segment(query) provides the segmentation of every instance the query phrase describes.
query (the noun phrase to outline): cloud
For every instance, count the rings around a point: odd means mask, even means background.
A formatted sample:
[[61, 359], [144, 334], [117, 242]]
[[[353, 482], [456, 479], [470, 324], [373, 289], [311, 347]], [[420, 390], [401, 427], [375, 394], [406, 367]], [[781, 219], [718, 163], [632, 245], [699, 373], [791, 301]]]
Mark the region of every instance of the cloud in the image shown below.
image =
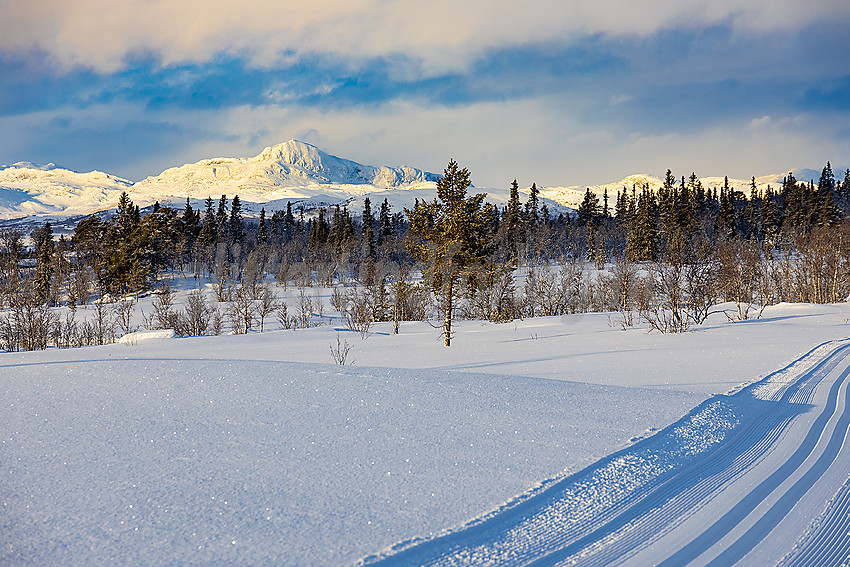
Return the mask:
[[110, 73], [123, 69], [132, 58], [148, 54], [164, 65], [205, 62], [224, 54], [246, 57], [256, 66], [277, 66], [288, 57], [327, 52], [343, 58], [364, 59], [400, 54], [421, 62], [418, 71], [427, 75], [461, 69], [492, 48], [536, 42], [573, 40], [598, 34], [616, 37], [648, 36], [666, 29], [688, 29], [723, 24], [742, 32], [768, 33], [828, 20], [847, 20], [846, 5], [840, 0], [813, 2], [794, 0], [771, 4], [758, 0], [652, 0], [648, 2], [580, 0], [541, 0], [528, 4], [498, 0], [436, 0], [414, 4], [403, 0], [321, 0], [306, 3], [254, 0], [248, 5], [234, 0], [95, 0], [20, 2], [5, 0], [0, 25], [0, 51], [42, 50], [66, 68], [80, 66]]
[[60, 166], [79, 171], [101, 170], [126, 178], [136, 180], [163, 169], [163, 164], [170, 164], [170, 158], [200, 139], [226, 138], [227, 133], [206, 128], [207, 115], [201, 118], [202, 113], [184, 112], [179, 116], [163, 114], [152, 114], [139, 105], [94, 105], [85, 109], [40, 111], [12, 116], [0, 117], [0, 130], [16, 135], [0, 137], [0, 162], [30, 161], [36, 163], [55, 163]]
[[748, 175], [822, 162], [847, 140], [850, 122], [846, 116], [847, 84], [848, 14], [835, 2], [786, 2], [772, 6], [754, 0], [617, 2], [545, 1], [529, 4], [438, 0], [411, 7], [410, 2], [358, 0], [297, 5], [258, 0], [249, 9], [231, 2], [166, 2], [159, 0], [1, 2], [4, 17], [0, 19], [0, 115], [0, 161], [53, 161], [77, 169], [99, 168], [134, 179], [206, 157], [255, 155], [266, 145], [297, 137], [345, 157], [372, 164], [411, 165], [440, 172], [450, 156], [471, 168], [477, 185], [502, 185], [516, 177], [526, 184], [598, 183], [638, 171], [663, 172], [667, 167]]
[[798, 167], [818, 167], [830, 158], [834, 164], [846, 162], [846, 140], [839, 136], [850, 127], [850, 119], [817, 113], [778, 117], [753, 114], [745, 120], [717, 121], [685, 131], [627, 128], [617, 121], [587, 123], [582, 112], [563, 112], [564, 98], [554, 95], [503, 101], [479, 101], [460, 106], [424, 105], [408, 100], [334, 109], [307, 105], [241, 105], [221, 109], [205, 108], [194, 110], [164, 107], [153, 111], [142, 104], [98, 105], [74, 112], [48, 111], [0, 118], [0, 129], [17, 134], [0, 138], [0, 162], [11, 163], [17, 161], [52, 162], [81, 171], [100, 169], [135, 181], [168, 168], [210, 157], [248, 157], [258, 154], [264, 147], [292, 138], [304, 139], [330, 153], [374, 165], [409, 165], [440, 172], [451, 157], [470, 170], [476, 187], [507, 187], [515, 176], [522, 185], [573, 185], [611, 182], [637, 172], [662, 175], [669, 166], [676, 175], [727, 175], [741, 179]]

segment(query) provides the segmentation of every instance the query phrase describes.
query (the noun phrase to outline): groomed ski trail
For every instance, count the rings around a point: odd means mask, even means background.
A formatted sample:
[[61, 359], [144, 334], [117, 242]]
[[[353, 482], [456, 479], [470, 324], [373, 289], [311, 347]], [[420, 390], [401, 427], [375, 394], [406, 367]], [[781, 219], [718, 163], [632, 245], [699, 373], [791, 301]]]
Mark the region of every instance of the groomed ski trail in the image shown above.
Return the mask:
[[[850, 557], [850, 466], [850, 450], [845, 443], [850, 422], [850, 404], [846, 404], [850, 385], [850, 344], [835, 342], [819, 346], [784, 369], [732, 395], [715, 396], [666, 429], [571, 476], [557, 480], [457, 530], [432, 539], [407, 542], [360, 562], [369, 565], [648, 565], [691, 565], [778, 564], [783, 566], [840, 565]], [[810, 363], [811, 367], [790, 380], [776, 379]]]

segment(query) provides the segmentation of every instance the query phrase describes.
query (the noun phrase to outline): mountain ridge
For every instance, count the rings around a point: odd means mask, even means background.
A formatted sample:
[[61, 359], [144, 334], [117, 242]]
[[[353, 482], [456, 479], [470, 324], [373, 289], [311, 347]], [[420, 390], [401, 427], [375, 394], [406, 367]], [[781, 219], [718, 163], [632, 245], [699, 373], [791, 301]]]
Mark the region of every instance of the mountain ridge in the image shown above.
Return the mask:
[[[263, 206], [269, 211], [285, 207], [287, 201], [307, 209], [338, 204], [349, 205], [368, 196], [376, 203], [386, 198], [395, 210], [411, 206], [415, 199], [432, 200], [439, 175], [409, 166], [390, 167], [366, 165], [329, 154], [310, 144], [295, 139], [263, 148], [258, 155], [246, 158], [211, 158], [170, 168], [157, 175], [134, 182], [100, 171], [81, 173], [49, 164], [43, 166], [22, 162], [0, 169], [0, 220], [58, 218], [68, 218], [103, 212], [115, 207], [121, 192], [126, 190], [136, 204], [145, 207], [157, 202], [179, 206], [189, 200], [199, 206], [207, 198], [231, 197], [238, 194], [247, 214], [256, 214]], [[540, 187], [540, 194], [554, 214], [577, 208], [587, 188], [601, 197], [607, 191], [611, 208], [618, 191], [647, 184], [655, 190], [662, 184], [661, 178], [644, 174], [634, 174], [614, 183], [594, 185]], [[504, 204], [510, 195], [507, 184], [502, 188], [476, 188], [488, 194], [488, 200], [498, 205]], [[758, 187], [777, 186], [785, 174], [773, 174], [755, 178]], [[817, 179], [821, 172], [814, 170], [792, 170], [799, 180]], [[722, 187], [723, 177], [699, 178], [706, 188]], [[746, 190], [751, 180], [730, 179], [730, 185], [736, 190]], [[527, 195], [529, 187], [520, 190]], [[839, 177], [843, 170], [835, 170]]]

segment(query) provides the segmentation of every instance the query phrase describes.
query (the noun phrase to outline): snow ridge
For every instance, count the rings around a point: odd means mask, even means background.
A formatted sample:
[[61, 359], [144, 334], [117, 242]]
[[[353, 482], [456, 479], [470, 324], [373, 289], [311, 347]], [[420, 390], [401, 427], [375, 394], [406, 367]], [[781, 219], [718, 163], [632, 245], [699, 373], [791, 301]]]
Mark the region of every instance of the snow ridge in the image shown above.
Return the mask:
[[290, 140], [281, 144], [267, 147], [258, 155], [252, 158], [222, 158], [202, 160], [195, 163], [169, 169], [157, 176], [150, 177], [140, 182], [137, 190], [143, 191], [154, 185], [171, 182], [181, 182], [199, 185], [212, 184], [223, 181], [237, 181], [258, 187], [299, 186], [322, 184], [360, 185], [364, 184], [386, 189], [436, 180], [436, 176], [411, 167], [376, 167], [362, 164], [328, 154], [309, 144], [295, 140]]
[[[310, 144], [294, 140], [266, 148], [256, 156], [248, 158], [215, 158], [168, 169], [160, 174], [135, 183], [98, 171], [80, 173], [56, 167], [52, 164], [41, 166], [23, 162], [0, 170], [0, 219], [16, 219], [34, 215], [48, 217], [68, 217], [95, 213], [115, 207], [121, 192], [128, 191], [135, 203], [143, 207], [154, 203], [182, 205], [188, 197], [198, 206], [204, 198], [239, 195], [249, 215], [255, 214], [264, 203], [283, 208], [287, 201], [305, 204], [309, 208], [349, 202], [373, 193], [426, 188], [432, 193], [438, 176], [412, 167], [369, 166], [331, 155]], [[422, 196], [418, 195], [403, 199], [402, 205]]]

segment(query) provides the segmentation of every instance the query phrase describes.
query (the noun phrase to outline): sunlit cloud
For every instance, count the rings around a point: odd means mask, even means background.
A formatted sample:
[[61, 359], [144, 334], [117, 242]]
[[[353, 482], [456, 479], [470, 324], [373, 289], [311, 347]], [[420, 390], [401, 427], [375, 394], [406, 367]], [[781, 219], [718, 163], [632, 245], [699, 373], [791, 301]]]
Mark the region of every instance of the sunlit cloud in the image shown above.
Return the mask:
[[850, 15], [841, 1], [763, 3], [757, 0], [614, 2], [579, 0], [525, 3], [438, 0], [415, 4], [393, 0], [299, 3], [259, 0], [250, 4], [220, 1], [102, 0], [18, 2], [0, 1], [0, 163], [51, 161], [77, 170], [101, 169], [136, 180], [167, 168], [211, 156], [253, 156], [265, 146], [296, 137], [339, 155], [371, 164], [410, 165], [440, 172], [450, 156], [469, 166], [478, 186], [503, 186], [516, 176], [523, 184], [586, 184], [604, 182], [636, 172], [661, 173], [667, 168], [699, 170], [698, 174], [756, 175], [799, 166], [816, 167], [827, 158], [842, 163], [849, 132], [850, 66], [844, 54], [850, 51]]
[[233, 0], [75, 0], [41, 0], [37, 2], [4, 1], [0, 21], [0, 50], [36, 50], [48, 53], [64, 66], [86, 66], [105, 73], [123, 69], [129, 59], [150, 53], [165, 65], [207, 61], [222, 53], [244, 56], [256, 65], [276, 66], [294, 54], [330, 53], [345, 57], [368, 58], [398, 53], [422, 62], [419, 71], [427, 73], [461, 68], [488, 49], [537, 41], [573, 39], [600, 34], [612, 36], [646, 36], [665, 29], [696, 28], [724, 23], [741, 33], [764, 33], [805, 26], [813, 22], [847, 18], [845, 3], [840, 0], [805, 2], [801, 0], [767, 3], [760, 0], [653, 0], [649, 2], [581, 0], [549, 0], [526, 3], [485, 0], [437, 0], [415, 3], [399, 0], [341, 0], [306, 2], [255, 0], [247, 4]]

